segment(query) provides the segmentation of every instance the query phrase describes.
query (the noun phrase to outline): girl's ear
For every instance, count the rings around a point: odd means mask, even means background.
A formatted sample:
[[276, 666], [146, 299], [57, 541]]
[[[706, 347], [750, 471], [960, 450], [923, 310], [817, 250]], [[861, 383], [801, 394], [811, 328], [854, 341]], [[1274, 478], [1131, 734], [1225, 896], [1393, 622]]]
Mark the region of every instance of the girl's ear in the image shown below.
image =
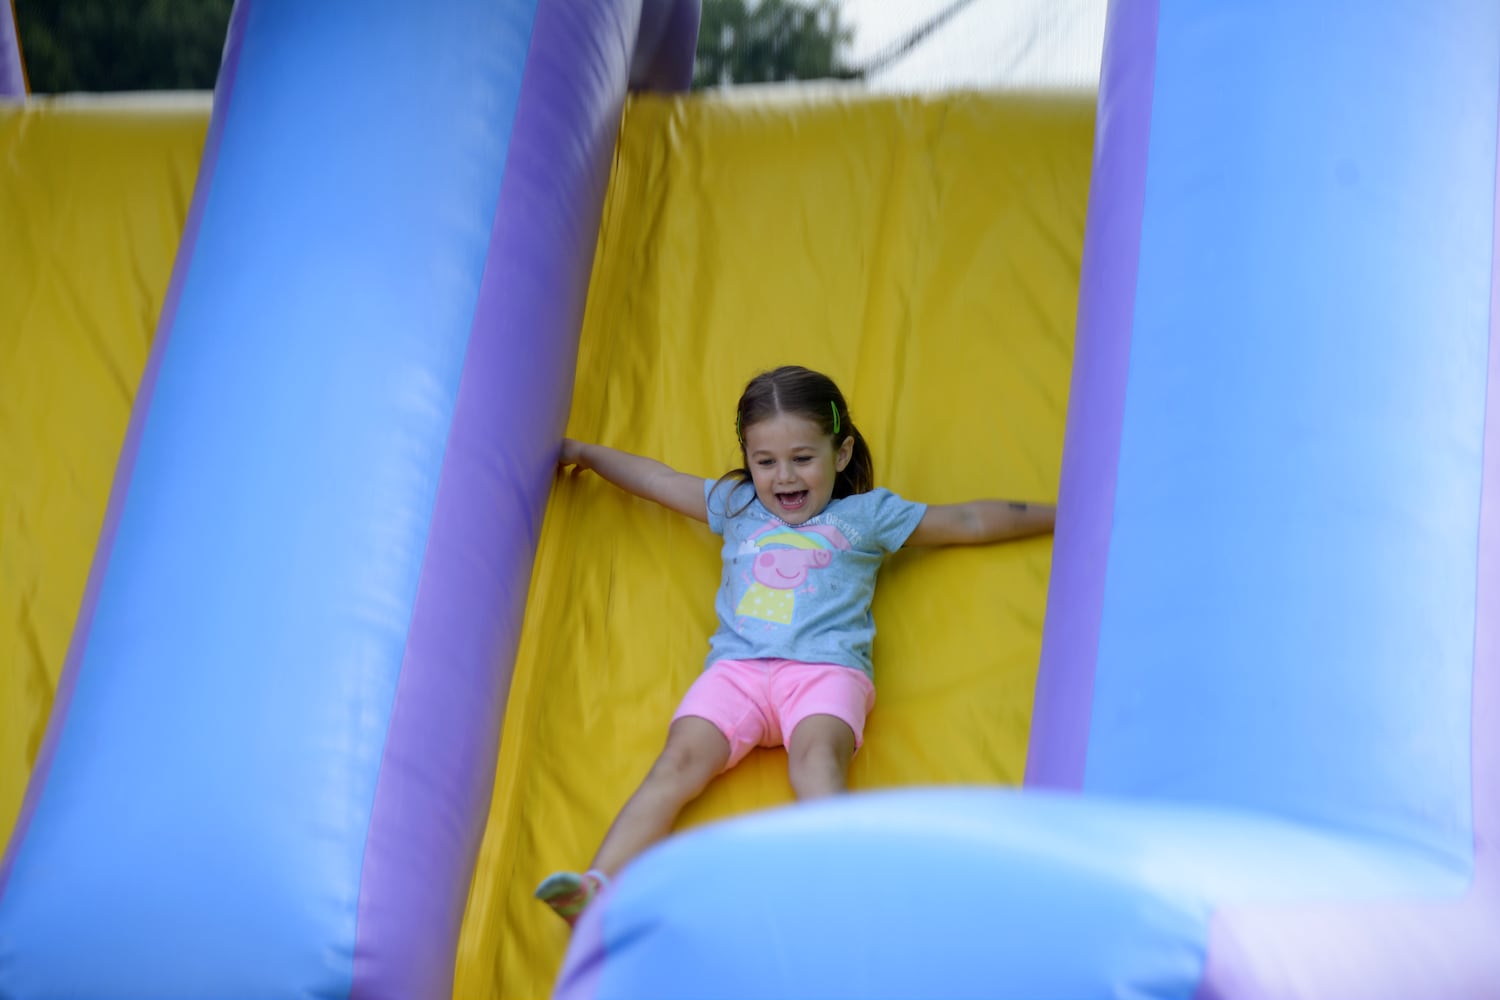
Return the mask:
[[836, 457], [836, 472], [842, 472], [851, 460], [854, 447], [854, 439], [852, 435], [845, 438], [839, 447]]

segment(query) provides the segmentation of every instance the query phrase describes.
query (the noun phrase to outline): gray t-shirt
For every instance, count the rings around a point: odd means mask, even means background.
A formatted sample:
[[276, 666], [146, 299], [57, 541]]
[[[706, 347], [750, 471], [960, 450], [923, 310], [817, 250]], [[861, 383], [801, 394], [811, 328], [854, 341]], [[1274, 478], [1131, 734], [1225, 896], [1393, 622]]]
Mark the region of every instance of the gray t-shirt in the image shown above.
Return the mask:
[[834, 500], [806, 523], [792, 527], [771, 513], [755, 496], [752, 484], [705, 480], [709, 527], [722, 537], [723, 576], [716, 600], [717, 624], [707, 664], [723, 659], [781, 658], [810, 663], [834, 663], [861, 670], [872, 677], [871, 649], [875, 630], [871, 609], [877, 573], [885, 555], [900, 548], [924, 516], [927, 505], [908, 501], [883, 488]]

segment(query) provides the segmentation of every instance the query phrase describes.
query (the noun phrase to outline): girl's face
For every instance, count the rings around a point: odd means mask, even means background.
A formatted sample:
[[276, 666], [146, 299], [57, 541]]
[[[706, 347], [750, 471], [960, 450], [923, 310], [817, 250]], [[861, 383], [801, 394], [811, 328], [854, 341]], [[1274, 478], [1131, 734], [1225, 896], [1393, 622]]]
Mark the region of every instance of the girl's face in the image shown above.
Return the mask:
[[838, 473], [844, 469], [852, 455], [853, 437], [846, 437], [836, 450], [833, 442], [816, 423], [804, 417], [785, 413], [779, 413], [746, 428], [743, 434], [747, 465], [758, 498], [765, 507], [789, 525], [802, 524], [823, 510], [831, 500]]

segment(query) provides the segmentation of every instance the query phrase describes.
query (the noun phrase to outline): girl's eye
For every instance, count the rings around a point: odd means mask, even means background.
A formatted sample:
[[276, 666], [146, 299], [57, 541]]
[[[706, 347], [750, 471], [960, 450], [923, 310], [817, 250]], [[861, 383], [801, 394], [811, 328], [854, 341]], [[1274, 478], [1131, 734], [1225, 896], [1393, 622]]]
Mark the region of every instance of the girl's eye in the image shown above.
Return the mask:
[[806, 464], [812, 461], [813, 456], [807, 455], [800, 456], [796, 456], [794, 460], [797, 464]]
[[769, 468], [774, 465], [774, 460], [762, 459], [757, 461], [756, 464], [760, 467], [765, 468]]

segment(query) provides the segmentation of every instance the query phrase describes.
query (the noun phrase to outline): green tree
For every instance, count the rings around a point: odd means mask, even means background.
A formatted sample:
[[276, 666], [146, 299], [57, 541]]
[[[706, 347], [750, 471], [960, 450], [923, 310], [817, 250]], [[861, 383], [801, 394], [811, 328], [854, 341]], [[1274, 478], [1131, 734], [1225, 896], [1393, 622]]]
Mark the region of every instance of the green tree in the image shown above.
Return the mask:
[[90, 91], [211, 89], [216, 80], [233, 0], [15, 0], [16, 23], [31, 89], [35, 93]]
[[853, 34], [843, 22], [837, 0], [703, 0], [693, 82], [694, 89], [728, 84], [850, 77], [856, 75], [842, 61]]

